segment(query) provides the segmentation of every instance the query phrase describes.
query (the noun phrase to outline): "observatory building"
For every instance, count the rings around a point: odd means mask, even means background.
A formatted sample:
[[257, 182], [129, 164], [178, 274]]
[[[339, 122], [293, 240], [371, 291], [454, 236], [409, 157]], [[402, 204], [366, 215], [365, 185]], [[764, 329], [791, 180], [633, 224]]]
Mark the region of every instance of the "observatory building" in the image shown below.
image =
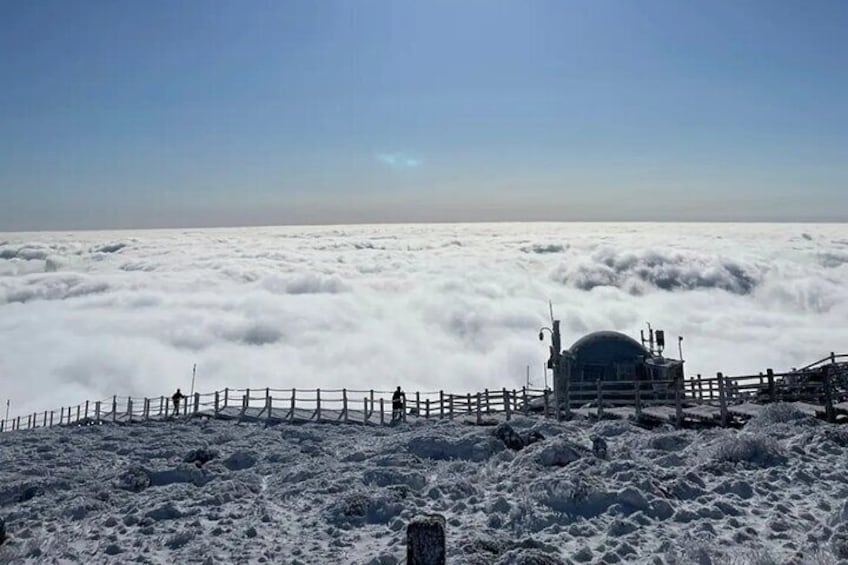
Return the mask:
[[[562, 394], [565, 390], [584, 389], [599, 382], [621, 382], [623, 387], [615, 387], [624, 394], [629, 382], [634, 389], [637, 383], [646, 383], [638, 387], [656, 399], [668, 391], [667, 383], [683, 376], [683, 360], [664, 357], [665, 341], [664, 331], [655, 331], [649, 327], [647, 340], [642, 332], [642, 343], [622, 333], [611, 331], [600, 331], [588, 334], [575, 342], [571, 347], [556, 354], [552, 346], [548, 365], [554, 372], [554, 389], [561, 402], [567, 397]], [[556, 345], [559, 341], [559, 325], [556, 321], [552, 333]], [[581, 405], [581, 398], [569, 395], [569, 404]], [[652, 381], [659, 381], [667, 384], [659, 387], [651, 385]], [[615, 405], [616, 398], [611, 396], [604, 399]], [[632, 397], [632, 393], [622, 396]]]

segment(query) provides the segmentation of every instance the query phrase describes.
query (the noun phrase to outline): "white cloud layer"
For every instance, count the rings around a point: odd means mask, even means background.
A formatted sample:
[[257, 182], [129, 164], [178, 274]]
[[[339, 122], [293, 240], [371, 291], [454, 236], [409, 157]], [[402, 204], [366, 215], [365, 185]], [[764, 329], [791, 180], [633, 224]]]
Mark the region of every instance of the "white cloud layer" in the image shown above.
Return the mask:
[[198, 364], [198, 390], [234, 387], [389, 389], [399, 384], [408, 389], [467, 391], [523, 385], [528, 364], [535, 384], [540, 386], [547, 347], [536, 340], [538, 327], [548, 324], [548, 299], [562, 320], [565, 347], [587, 332], [609, 328], [635, 335], [647, 320], [674, 336], [683, 335], [688, 372], [741, 374], [800, 366], [834, 351], [848, 351], [848, 225], [620, 224], [531, 224], [422, 225], [252, 228], [242, 229], [0, 234], [0, 401], [11, 397], [17, 415], [118, 395], [155, 396], [190, 386], [192, 364]]

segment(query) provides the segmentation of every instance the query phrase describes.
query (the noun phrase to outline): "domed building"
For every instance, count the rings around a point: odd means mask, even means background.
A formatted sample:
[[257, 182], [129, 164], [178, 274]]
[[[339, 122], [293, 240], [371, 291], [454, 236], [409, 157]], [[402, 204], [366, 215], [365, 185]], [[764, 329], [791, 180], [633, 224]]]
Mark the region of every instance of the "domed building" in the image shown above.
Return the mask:
[[[614, 387], [616, 392], [605, 394], [605, 403], [632, 402], [633, 395], [629, 387], [635, 388], [635, 382], [659, 381], [666, 383], [683, 375], [683, 361], [663, 357], [664, 334], [657, 331], [657, 338], [663, 340], [654, 347], [654, 333], [651, 329], [649, 347], [620, 332], [602, 331], [591, 333], [577, 340], [569, 349], [562, 351], [559, 357], [559, 369], [555, 370], [554, 389], [559, 393], [570, 389], [573, 393], [568, 395], [570, 405], [581, 405], [590, 397], [594, 397], [595, 384], [599, 381], [608, 382], [621, 381], [622, 387]], [[640, 387], [646, 400], [650, 395], [654, 398], [662, 397], [667, 391], [667, 384], [658, 388], [648, 385], [647, 389]], [[565, 398], [562, 394], [557, 394], [561, 401]], [[577, 393], [579, 388], [584, 394]]]

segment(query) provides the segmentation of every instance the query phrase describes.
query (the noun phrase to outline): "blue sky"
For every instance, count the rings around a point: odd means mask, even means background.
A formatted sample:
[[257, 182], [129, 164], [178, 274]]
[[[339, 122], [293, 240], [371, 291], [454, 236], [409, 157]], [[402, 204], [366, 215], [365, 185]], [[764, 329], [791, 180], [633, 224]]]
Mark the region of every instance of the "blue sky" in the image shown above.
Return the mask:
[[409, 221], [550, 220], [848, 220], [848, 3], [841, 1], [598, 1], [200, 2], [12, 1], [0, 4], [0, 230]]

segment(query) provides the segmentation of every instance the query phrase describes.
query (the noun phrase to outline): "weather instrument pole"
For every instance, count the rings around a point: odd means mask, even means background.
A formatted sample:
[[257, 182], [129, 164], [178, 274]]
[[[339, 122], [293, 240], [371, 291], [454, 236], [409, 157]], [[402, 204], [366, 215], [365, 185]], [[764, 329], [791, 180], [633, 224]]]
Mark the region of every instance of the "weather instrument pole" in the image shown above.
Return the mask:
[[194, 364], [193, 367], [192, 375], [191, 394], [192, 398], [194, 395], [195, 382], [196, 374], [196, 364]]

